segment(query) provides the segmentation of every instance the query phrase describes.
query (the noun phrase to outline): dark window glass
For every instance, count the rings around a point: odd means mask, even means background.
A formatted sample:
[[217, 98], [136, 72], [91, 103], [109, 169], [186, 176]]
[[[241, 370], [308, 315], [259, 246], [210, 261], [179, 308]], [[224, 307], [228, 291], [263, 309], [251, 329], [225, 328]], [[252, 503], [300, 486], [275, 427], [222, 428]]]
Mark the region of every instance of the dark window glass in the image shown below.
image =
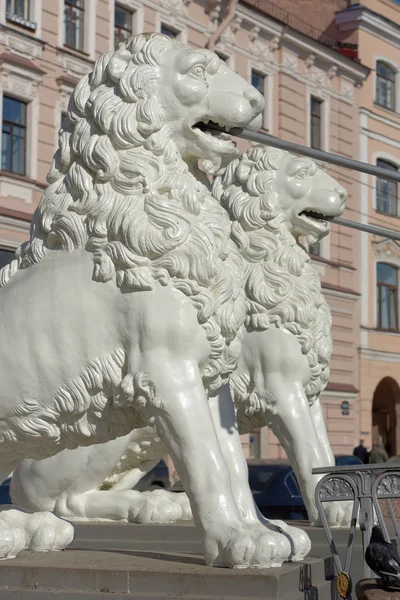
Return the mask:
[[[376, 203], [377, 211], [392, 216], [398, 216], [398, 201], [397, 196], [398, 184], [393, 181], [380, 178], [376, 178]], [[377, 166], [396, 171], [398, 170], [396, 166], [386, 161], [378, 159]]]
[[74, 49], [82, 51], [83, 50], [84, 30], [84, 0], [65, 0], [64, 11], [65, 39], [65, 45]]
[[29, 20], [30, 16], [30, 0], [7, 0], [6, 7], [6, 12], [14, 14], [23, 19]]
[[252, 70], [251, 75], [251, 83], [260, 93], [264, 95], [265, 87], [265, 76], [261, 74], [256, 71]]
[[396, 73], [392, 68], [382, 61], [378, 61], [376, 65], [376, 103], [381, 106], [395, 111], [396, 98], [395, 97], [395, 87]]
[[321, 116], [322, 116], [322, 101], [311, 96], [310, 109], [310, 142], [312, 148], [321, 149], [322, 145]]
[[26, 172], [26, 106], [24, 102], [4, 96], [3, 101], [2, 141], [2, 159], [1, 166], [2, 170], [24, 175]]
[[0, 248], [0, 269], [11, 262], [15, 258], [15, 254], [14, 252], [9, 250], [5, 250]]
[[165, 35], [172, 38], [176, 38], [178, 34], [178, 32], [167, 26], [163, 24], [161, 24], [161, 34]]
[[321, 245], [319, 241], [317, 244], [309, 245], [309, 254], [312, 255], [316, 256], [320, 256], [321, 252]]
[[117, 5], [115, 7], [115, 22], [114, 37], [115, 47], [118, 48], [120, 43], [128, 40], [132, 35], [132, 12]]
[[[264, 97], [265, 91], [265, 76], [261, 74], [256, 71], [252, 70], [251, 73], [251, 83]], [[263, 113], [263, 117], [262, 121], [263, 125], [261, 126], [264, 126], [264, 111]]]
[[378, 328], [388, 330], [398, 330], [398, 275], [397, 268], [384, 263], [377, 263], [377, 320]]

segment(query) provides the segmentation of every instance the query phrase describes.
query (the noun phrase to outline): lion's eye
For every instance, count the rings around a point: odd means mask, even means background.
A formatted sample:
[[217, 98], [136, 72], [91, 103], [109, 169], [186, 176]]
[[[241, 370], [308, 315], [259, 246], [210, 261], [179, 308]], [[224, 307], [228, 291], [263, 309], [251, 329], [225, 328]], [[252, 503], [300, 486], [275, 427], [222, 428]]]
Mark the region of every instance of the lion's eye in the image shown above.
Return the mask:
[[306, 168], [302, 168], [304, 169], [301, 169], [297, 172], [296, 177], [300, 179], [304, 179], [306, 178], [308, 174], [308, 170]]
[[190, 73], [198, 77], [203, 77], [205, 73], [205, 67], [201, 65], [196, 65], [190, 72]]

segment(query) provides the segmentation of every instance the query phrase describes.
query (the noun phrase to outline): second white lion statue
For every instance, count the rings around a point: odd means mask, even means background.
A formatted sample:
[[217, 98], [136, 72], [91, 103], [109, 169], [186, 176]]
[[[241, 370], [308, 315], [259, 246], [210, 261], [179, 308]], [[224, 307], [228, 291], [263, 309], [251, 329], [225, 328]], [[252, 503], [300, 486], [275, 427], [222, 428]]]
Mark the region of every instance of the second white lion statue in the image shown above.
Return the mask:
[[[246, 328], [239, 365], [231, 377], [231, 386], [237, 410], [240, 433], [246, 433], [256, 427], [270, 426], [286, 450], [296, 473], [311, 521], [316, 522], [318, 517], [314, 500], [314, 489], [319, 478], [311, 475], [312, 468], [335, 464], [322, 415], [319, 397], [328, 382], [330, 356], [332, 351], [330, 310], [322, 295], [319, 276], [312, 266], [307, 254], [296, 240], [300, 234], [313, 244], [329, 232], [327, 221], [343, 212], [346, 191], [310, 159], [299, 158], [278, 150], [257, 147], [230, 163], [223, 176], [216, 176], [213, 193], [226, 209], [232, 221], [232, 238], [246, 262]], [[45, 461], [24, 461], [15, 474], [13, 484], [15, 498], [27, 508], [53, 510], [59, 515], [75, 520], [133, 520], [139, 522], [168, 522], [192, 516], [184, 494], [173, 494], [162, 491], [133, 496], [131, 490], [143, 474], [155, 465], [167, 449], [150, 427], [103, 445], [64, 452]], [[228, 391], [226, 387], [210, 404], [230, 469], [231, 485], [242, 512], [248, 521], [255, 522], [259, 519], [247, 483], [247, 472]], [[331, 526], [347, 525], [351, 506], [337, 502], [327, 506], [328, 520]], [[292, 530], [291, 535], [296, 547], [291, 558], [304, 556], [307, 541]], [[53, 472], [68, 472], [62, 487], [52, 486]], [[94, 494], [99, 499], [88, 512], [84, 496]], [[150, 512], [143, 499], [152, 497], [155, 502]], [[105, 481], [111, 489], [105, 493], [97, 491]]]
[[[93, 73], [82, 79], [73, 93], [46, 189], [33, 218], [30, 240], [20, 250], [16, 260], [0, 272], [0, 353], [1, 475], [3, 479], [26, 457], [43, 460], [62, 450], [106, 442], [150, 425], [171, 454], [189, 496], [193, 516], [203, 538], [205, 561], [210, 565], [241, 568], [279, 565], [293, 553], [290, 535], [246, 516], [231, 484], [227, 446], [214, 422], [207, 394], [216, 398], [237, 364], [246, 315], [244, 260], [231, 238], [229, 214], [209, 192], [207, 175], [217, 172], [238, 155], [238, 150], [226, 134], [210, 134], [203, 130], [210, 120], [224, 127], [260, 127], [263, 97], [210, 51], [192, 48], [158, 34], [136, 36], [96, 61]], [[37, 535], [37, 516], [12, 510], [2, 513], [0, 522], [1, 558], [11, 557], [36, 539], [43, 549], [63, 547], [71, 538], [71, 526], [46, 512], [46, 527]], [[81, 498], [85, 511], [100, 510], [113, 493], [90, 489]], [[69, 485], [69, 469], [55, 472], [54, 486]], [[152, 513], [155, 499], [143, 497], [140, 511]], [[127, 491], [124, 498], [128, 514], [132, 506], [136, 492]], [[14, 525], [22, 519], [25, 523], [23, 534]]]

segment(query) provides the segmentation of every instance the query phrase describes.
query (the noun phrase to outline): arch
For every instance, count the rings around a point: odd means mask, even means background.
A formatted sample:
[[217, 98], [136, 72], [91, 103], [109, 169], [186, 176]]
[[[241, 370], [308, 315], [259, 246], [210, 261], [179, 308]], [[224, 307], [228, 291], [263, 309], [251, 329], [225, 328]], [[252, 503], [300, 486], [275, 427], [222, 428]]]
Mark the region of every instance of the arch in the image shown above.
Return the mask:
[[396, 380], [391, 377], [387, 376], [379, 382], [374, 391], [372, 407], [372, 439], [373, 443], [379, 442], [381, 437], [389, 456], [400, 455], [400, 388]]

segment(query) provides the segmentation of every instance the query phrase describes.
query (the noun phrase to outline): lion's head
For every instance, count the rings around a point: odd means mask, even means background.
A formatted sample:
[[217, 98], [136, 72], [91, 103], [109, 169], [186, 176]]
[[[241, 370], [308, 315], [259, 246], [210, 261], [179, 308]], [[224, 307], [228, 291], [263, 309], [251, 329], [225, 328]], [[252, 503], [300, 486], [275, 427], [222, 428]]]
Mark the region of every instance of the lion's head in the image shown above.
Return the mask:
[[[121, 45], [119, 49], [97, 59], [93, 72], [79, 82], [71, 97], [68, 114], [59, 133], [59, 144], [48, 179], [49, 184], [33, 217], [30, 240], [19, 250], [19, 259], [0, 272], [0, 286], [5, 284], [19, 268], [25, 268], [40, 261], [48, 251], [82, 249], [104, 252], [95, 276], [104, 280], [113, 270], [110, 260], [118, 270], [140, 269], [140, 274], [132, 279], [149, 287], [149, 264], [185, 243], [189, 231], [204, 240], [208, 237], [195, 222], [205, 201], [205, 189], [193, 173], [199, 173], [192, 165], [200, 158], [204, 168], [212, 172], [229, 162], [239, 152], [225, 133], [208, 133], [203, 129], [210, 120], [224, 127], [258, 126], [263, 102], [262, 96], [248, 83], [229, 69], [213, 52], [201, 49], [194, 49], [160, 34], [137, 35]], [[226, 218], [221, 210], [218, 219], [222, 222]]]
[[296, 237], [305, 236], [310, 243], [314, 244], [329, 233], [329, 223], [333, 218], [341, 215], [344, 209], [347, 196], [346, 190], [336, 181], [318, 166], [314, 160], [304, 157], [299, 157], [279, 149], [255, 147], [248, 155], [243, 157], [238, 166], [236, 174], [238, 180], [246, 184], [249, 190], [255, 189], [260, 193], [264, 191], [269, 194], [273, 189], [278, 195], [279, 208], [292, 234]]
[[[346, 195], [345, 190], [310, 159], [298, 158], [284, 151], [256, 146], [228, 166], [223, 175], [216, 177], [213, 186], [213, 194], [227, 210], [232, 222], [232, 238], [248, 265], [245, 285], [247, 301], [247, 330], [265, 330], [272, 326], [281, 327], [296, 336], [304, 354], [308, 357], [311, 377], [305, 391], [311, 403], [326, 386], [329, 374], [329, 363], [332, 347], [330, 332], [331, 320], [329, 308], [322, 295], [319, 275], [312, 266], [309, 257], [297, 240], [300, 234], [306, 235], [312, 243], [328, 233], [327, 217], [331, 218], [343, 212]], [[247, 379], [237, 380], [233, 379], [237, 394], [243, 399], [249, 392]], [[255, 410], [258, 401], [255, 396], [250, 394], [251, 410]]]

